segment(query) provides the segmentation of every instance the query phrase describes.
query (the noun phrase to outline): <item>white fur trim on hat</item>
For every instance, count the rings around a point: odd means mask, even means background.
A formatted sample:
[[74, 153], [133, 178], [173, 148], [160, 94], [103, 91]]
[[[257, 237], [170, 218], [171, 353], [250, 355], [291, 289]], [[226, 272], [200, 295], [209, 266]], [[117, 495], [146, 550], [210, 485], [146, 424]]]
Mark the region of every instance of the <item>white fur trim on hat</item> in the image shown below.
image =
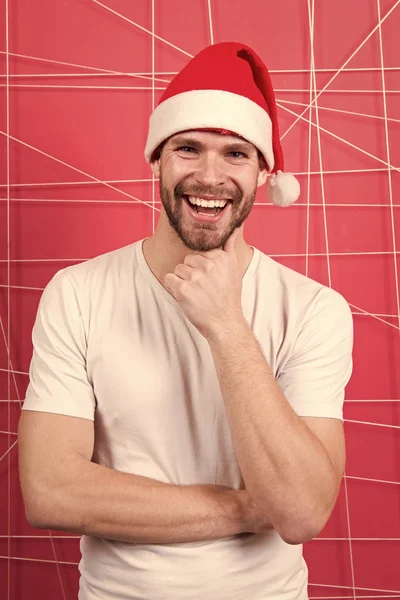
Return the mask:
[[300, 194], [300, 185], [299, 183], [292, 173], [279, 171], [268, 176], [267, 183], [267, 195], [273, 204], [281, 206], [288, 206], [297, 200]]
[[146, 162], [150, 162], [152, 154], [160, 144], [171, 136], [182, 131], [203, 128], [213, 128], [226, 129], [234, 132], [241, 136], [258, 148], [263, 155], [268, 165], [268, 170], [272, 171], [274, 164], [274, 158], [272, 146], [272, 125], [270, 117], [265, 110], [247, 97], [221, 90], [194, 90], [178, 94], [169, 98], [157, 106], [150, 117], [149, 131], [145, 151]]

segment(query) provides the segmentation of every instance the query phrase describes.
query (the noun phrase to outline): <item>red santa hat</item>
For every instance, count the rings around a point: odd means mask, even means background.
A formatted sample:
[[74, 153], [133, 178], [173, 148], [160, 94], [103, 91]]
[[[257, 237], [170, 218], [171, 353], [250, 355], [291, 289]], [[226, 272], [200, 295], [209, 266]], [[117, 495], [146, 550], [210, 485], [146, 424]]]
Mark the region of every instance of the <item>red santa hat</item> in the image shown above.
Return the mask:
[[267, 194], [273, 203], [282, 206], [288, 206], [298, 199], [300, 192], [299, 183], [292, 174], [284, 172], [283, 154], [280, 141], [275, 98], [268, 70], [258, 55], [250, 47], [234, 42], [224, 42], [206, 47], [191, 60], [175, 77], [169, 84], [156, 108], [151, 115], [145, 153], [146, 160], [150, 163], [154, 152], [160, 144], [176, 133], [198, 129], [213, 129], [239, 135], [254, 145], [264, 155], [269, 175], [267, 181]]

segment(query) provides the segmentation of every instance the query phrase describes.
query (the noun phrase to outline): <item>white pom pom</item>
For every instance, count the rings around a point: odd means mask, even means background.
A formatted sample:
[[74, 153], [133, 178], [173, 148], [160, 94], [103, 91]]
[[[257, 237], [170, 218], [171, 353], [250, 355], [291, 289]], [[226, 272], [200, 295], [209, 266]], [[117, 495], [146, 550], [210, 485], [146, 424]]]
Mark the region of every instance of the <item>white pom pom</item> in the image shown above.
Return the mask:
[[267, 193], [269, 198], [273, 204], [286, 207], [290, 205], [297, 200], [300, 194], [300, 187], [299, 183], [292, 173], [283, 173], [281, 170], [268, 176], [267, 183]]

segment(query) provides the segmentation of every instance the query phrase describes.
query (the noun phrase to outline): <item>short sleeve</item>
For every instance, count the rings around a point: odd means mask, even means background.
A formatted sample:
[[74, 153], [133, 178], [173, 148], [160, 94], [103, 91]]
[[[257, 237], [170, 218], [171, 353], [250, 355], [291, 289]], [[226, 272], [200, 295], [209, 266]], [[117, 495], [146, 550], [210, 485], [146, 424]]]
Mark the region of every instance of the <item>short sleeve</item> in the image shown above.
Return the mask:
[[343, 296], [331, 288], [324, 287], [318, 293], [309, 313], [302, 324], [290, 355], [277, 378], [279, 386], [295, 412], [300, 416], [330, 417], [343, 420], [343, 408], [345, 387], [351, 376], [353, 365], [352, 357], [353, 341], [353, 322], [350, 308]]
[[71, 280], [65, 269], [55, 274], [45, 288], [40, 299], [32, 334], [33, 352], [29, 372], [29, 382], [23, 407], [24, 409], [54, 413], [85, 418], [94, 420], [95, 400], [93, 389], [88, 379], [86, 368], [86, 337], [76, 292]]

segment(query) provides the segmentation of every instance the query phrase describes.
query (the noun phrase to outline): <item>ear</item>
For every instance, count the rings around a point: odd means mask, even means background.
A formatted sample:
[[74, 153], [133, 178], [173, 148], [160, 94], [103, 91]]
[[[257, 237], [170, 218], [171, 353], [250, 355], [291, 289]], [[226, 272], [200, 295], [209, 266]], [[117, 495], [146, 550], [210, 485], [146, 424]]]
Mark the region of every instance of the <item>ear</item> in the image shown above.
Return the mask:
[[257, 181], [257, 187], [259, 187], [263, 185], [266, 182], [267, 178], [267, 170], [265, 167], [264, 169], [260, 169], [258, 174]]
[[152, 170], [153, 174], [156, 178], [159, 178], [160, 174], [160, 159], [158, 159], [150, 163], [150, 166]]

